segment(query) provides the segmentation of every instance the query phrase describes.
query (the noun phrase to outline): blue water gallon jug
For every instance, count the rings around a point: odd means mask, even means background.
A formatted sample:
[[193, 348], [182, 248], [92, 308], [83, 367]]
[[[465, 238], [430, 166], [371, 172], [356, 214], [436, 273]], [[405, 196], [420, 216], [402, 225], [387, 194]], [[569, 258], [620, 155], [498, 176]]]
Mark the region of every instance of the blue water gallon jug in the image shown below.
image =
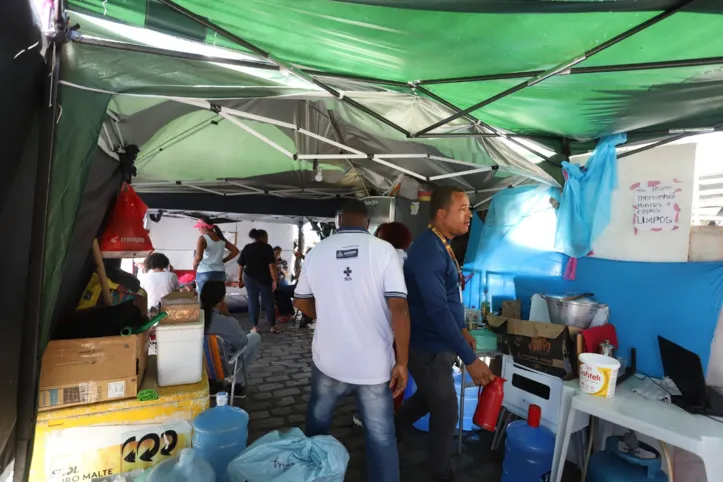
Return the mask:
[[555, 436], [549, 429], [540, 426], [541, 413], [540, 406], [530, 405], [527, 420], [513, 422], [508, 425], [506, 435], [505, 452], [501, 482], [538, 482], [551, 471], [553, 459], [555, 442]]
[[[468, 431], [480, 429], [472, 421], [477, 405], [479, 398], [479, 389], [474, 383], [470, 375], [466, 372], [465, 390], [464, 397], [461, 396], [461, 389], [462, 373], [458, 372], [453, 374], [458, 403], [458, 409], [463, 398], [465, 406], [463, 425], [463, 430]], [[429, 414], [426, 414], [415, 423], [414, 427], [425, 432], [429, 432]], [[404, 395], [405, 400], [416, 391], [416, 385], [410, 374], [407, 388]], [[459, 420], [456, 428], [459, 428]], [[410, 394], [410, 385], [412, 388]]]
[[147, 482], [214, 482], [216, 479], [215, 473], [210, 464], [198, 456], [193, 449], [187, 448], [182, 450], [179, 456], [168, 459], [162, 462], [151, 471], [147, 478]]
[[618, 436], [611, 436], [606, 439], [605, 451], [596, 453], [591, 456], [588, 467], [587, 478], [588, 482], [668, 482], [668, 477], [661, 469], [661, 456], [653, 447], [643, 443], [639, 443], [640, 447], [655, 457], [649, 458], [643, 458], [621, 451], [622, 438]]
[[193, 421], [193, 433], [192, 444], [197, 453], [212, 466], [216, 474], [216, 480], [221, 481], [226, 471], [228, 464], [245, 449], [247, 444], [249, 415], [244, 410], [228, 405], [228, 394], [220, 391], [216, 396], [216, 406], [201, 413]]

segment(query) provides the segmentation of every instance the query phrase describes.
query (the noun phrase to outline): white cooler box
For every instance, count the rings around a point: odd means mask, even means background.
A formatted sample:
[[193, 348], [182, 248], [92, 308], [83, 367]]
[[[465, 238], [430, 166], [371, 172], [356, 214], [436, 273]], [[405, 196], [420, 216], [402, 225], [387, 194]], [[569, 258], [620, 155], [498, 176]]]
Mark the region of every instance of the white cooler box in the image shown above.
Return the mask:
[[162, 387], [198, 383], [202, 380], [204, 328], [203, 313], [202, 311], [198, 322], [187, 322], [175, 324], [160, 324], [156, 326], [158, 385]]

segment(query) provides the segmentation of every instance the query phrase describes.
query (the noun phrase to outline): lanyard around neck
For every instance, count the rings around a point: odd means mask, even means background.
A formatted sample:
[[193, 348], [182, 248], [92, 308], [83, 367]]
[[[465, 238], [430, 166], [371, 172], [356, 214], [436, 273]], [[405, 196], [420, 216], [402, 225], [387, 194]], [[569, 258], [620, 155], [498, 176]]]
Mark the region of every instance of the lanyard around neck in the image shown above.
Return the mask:
[[465, 280], [461, 268], [453, 251], [445, 236], [440, 233], [436, 228], [429, 224], [428, 227], [440, 240], [443, 244], [449, 255], [453, 261], [457, 270], [459, 283], [462, 289], [464, 290], [465, 284]]

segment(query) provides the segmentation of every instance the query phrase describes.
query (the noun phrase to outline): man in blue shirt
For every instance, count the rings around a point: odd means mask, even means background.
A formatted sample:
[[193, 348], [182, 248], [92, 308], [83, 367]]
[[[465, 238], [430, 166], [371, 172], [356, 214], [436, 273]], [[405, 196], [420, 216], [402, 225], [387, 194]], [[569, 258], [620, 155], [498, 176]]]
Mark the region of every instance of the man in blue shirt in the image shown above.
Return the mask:
[[459, 355], [476, 385], [487, 385], [494, 377], [488, 366], [476, 356], [476, 341], [466, 328], [461, 294], [463, 278], [460, 266], [449, 244], [453, 238], [467, 233], [472, 216], [468, 196], [460, 189], [444, 187], [435, 190], [430, 201], [431, 222], [429, 228], [416, 238], [408, 251], [404, 267], [411, 323], [410, 351], [408, 368], [417, 385], [417, 392], [405, 402], [398, 413], [396, 422], [398, 436], [421, 417], [429, 412], [430, 421], [428, 457], [432, 482], [453, 481], [453, 476], [450, 461], [450, 453], [457, 423], [458, 406], [452, 371], [452, 366]]

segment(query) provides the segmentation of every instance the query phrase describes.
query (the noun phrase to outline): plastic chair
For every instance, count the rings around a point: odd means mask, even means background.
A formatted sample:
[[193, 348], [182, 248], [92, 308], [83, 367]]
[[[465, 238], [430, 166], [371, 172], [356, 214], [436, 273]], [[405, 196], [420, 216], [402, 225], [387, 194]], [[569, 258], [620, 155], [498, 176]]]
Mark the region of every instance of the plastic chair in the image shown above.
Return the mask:
[[238, 373], [241, 372], [243, 377], [244, 385], [247, 386], [248, 382], [247, 374], [243, 355], [248, 347], [245, 347], [234, 353], [229, 353], [227, 346], [221, 337], [217, 335], [211, 334], [205, 336], [204, 343], [204, 362], [209, 380], [213, 381], [230, 383], [230, 395], [232, 402], [235, 397], [235, 389]]

